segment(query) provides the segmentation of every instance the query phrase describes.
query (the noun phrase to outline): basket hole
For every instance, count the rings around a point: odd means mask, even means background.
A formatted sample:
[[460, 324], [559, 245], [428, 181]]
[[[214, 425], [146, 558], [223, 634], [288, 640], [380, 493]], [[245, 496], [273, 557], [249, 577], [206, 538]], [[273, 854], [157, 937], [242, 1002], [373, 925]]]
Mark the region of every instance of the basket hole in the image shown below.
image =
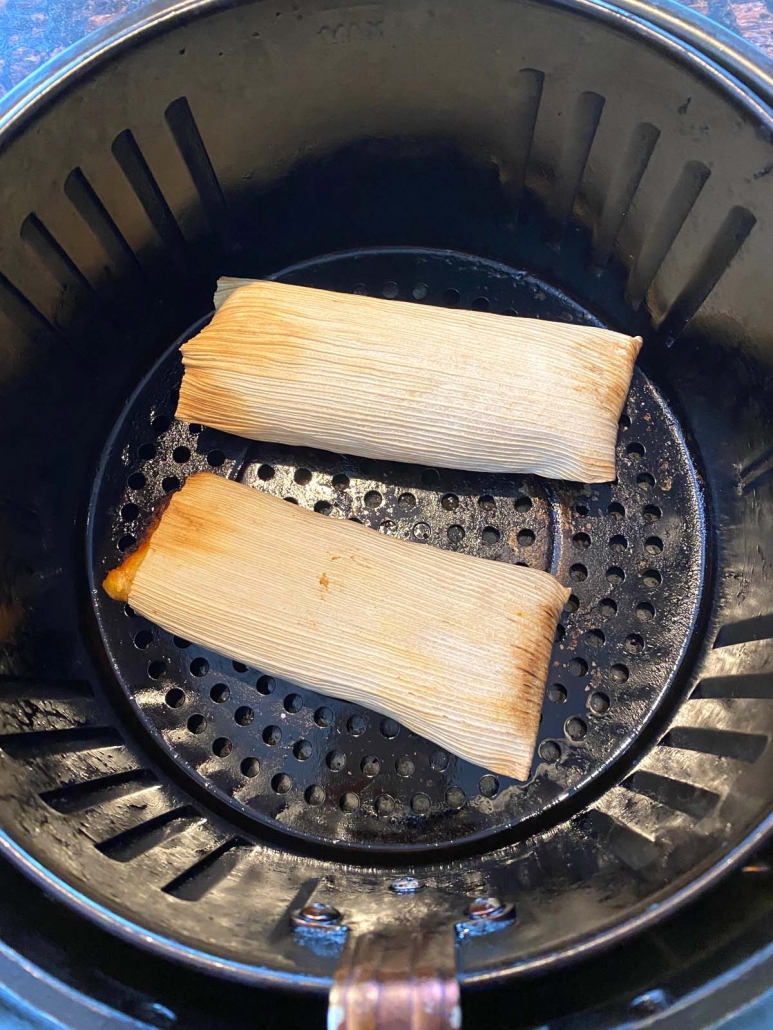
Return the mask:
[[382, 294], [385, 299], [393, 299], [398, 296], [399, 290], [397, 283], [393, 281], [387, 281], [382, 288]]
[[245, 673], [247, 671], [247, 667], [244, 663], [234, 660], [232, 663], [232, 667], [236, 673], [241, 674]]
[[532, 500], [527, 496], [520, 496], [514, 500], [514, 507], [516, 511], [523, 514], [531, 510], [533, 506]]
[[207, 719], [201, 714], [197, 713], [190, 717], [187, 722], [187, 727], [190, 733], [197, 735], [203, 734], [207, 727]]
[[430, 525], [424, 522], [419, 522], [414, 525], [412, 529], [412, 535], [414, 539], [421, 542], [425, 542], [430, 538], [431, 530]]
[[332, 502], [325, 500], [319, 500], [314, 505], [314, 512], [324, 515], [329, 515], [332, 510]]
[[632, 654], [638, 654], [644, 649], [644, 640], [640, 634], [629, 634], [626, 638], [624, 644], [627, 651]]
[[637, 475], [637, 485], [643, 491], [655, 486], [655, 477], [648, 472], [644, 472]]
[[614, 683], [621, 684], [627, 682], [630, 675], [629, 669], [623, 664], [617, 663], [611, 666], [610, 675]]
[[324, 788], [318, 784], [313, 784], [308, 787], [304, 793], [304, 798], [307, 804], [314, 807], [318, 806], [324, 803], [326, 796]]
[[292, 787], [292, 779], [287, 773], [279, 773], [271, 778], [271, 787], [274, 792], [281, 795], [289, 792]]
[[275, 725], [267, 725], [262, 732], [262, 740], [269, 746], [278, 746], [282, 740], [282, 733], [281, 728]]
[[520, 529], [517, 534], [517, 542], [522, 547], [531, 547], [535, 542], [536, 537], [534, 532], [529, 529]]
[[609, 709], [611, 704], [610, 699], [605, 693], [598, 691], [591, 694], [587, 702], [589, 710], [596, 715], [604, 715]]
[[501, 536], [500, 532], [496, 527], [490, 526], [486, 526], [482, 531], [481, 536], [483, 543], [489, 546], [493, 545], [499, 542]]
[[645, 542], [645, 550], [652, 555], [657, 555], [661, 554], [664, 548], [663, 542], [658, 536], [649, 536]]
[[130, 488], [134, 490], [142, 490], [146, 484], [146, 478], [144, 474], [140, 472], [134, 472], [127, 478], [127, 483]]
[[659, 520], [662, 516], [662, 510], [657, 506], [653, 504], [644, 505], [643, 512], [644, 522], [653, 523]]
[[234, 714], [234, 719], [237, 724], [241, 726], [246, 726], [251, 724], [254, 719], [254, 710], [250, 707], [245, 705], [239, 707]]
[[462, 542], [465, 536], [465, 530], [460, 524], [453, 524], [447, 528], [447, 538], [451, 544], [458, 544]]
[[393, 814], [396, 807], [396, 803], [394, 798], [386, 794], [382, 794], [375, 800], [375, 809], [378, 815], [383, 816], [388, 816]]
[[442, 300], [445, 305], [451, 307], [459, 306], [460, 300], [460, 295], [459, 291], [453, 288], [449, 288], [442, 293]]
[[482, 510], [491, 511], [495, 509], [496, 505], [494, 497], [490, 495], [483, 495], [478, 498], [478, 505]]
[[411, 809], [414, 814], [418, 816], [424, 816], [430, 813], [431, 807], [431, 801], [428, 795], [420, 792], [413, 795], [410, 802]]
[[166, 476], [162, 481], [162, 488], [165, 493], [169, 493], [180, 489], [181, 485], [180, 479], [176, 476]]
[[474, 299], [471, 306], [473, 310], [483, 312], [489, 311], [490, 307], [490, 302], [488, 298], [482, 296]]
[[572, 594], [571, 593], [564, 605], [564, 612], [571, 614], [577, 611], [579, 607], [579, 600], [576, 595]]
[[173, 451], [172, 456], [174, 461], [179, 464], [184, 464], [191, 458], [191, 452], [189, 448], [185, 446], [178, 446]]
[[577, 532], [572, 538], [574, 545], [582, 549], [586, 549], [590, 547], [591, 543], [591, 537], [586, 532]]
[[359, 808], [360, 802], [358, 795], [355, 793], [350, 791], [344, 793], [341, 797], [339, 804], [342, 811], [346, 813], [351, 813], [355, 811]]
[[310, 470], [306, 468], [297, 468], [294, 474], [294, 481], [299, 485], [305, 486], [312, 480], [312, 474]]
[[269, 481], [274, 477], [275, 473], [274, 467], [266, 463], [264, 463], [259, 466], [257, 473], [258, 477], [261, 481]]
[[283, 703], [285, 710], [289, 713], [294, 714], [300, 711], [303, 707], [303, 700], [300, 694], [292, 693], [286, 696]]
[[140, 511], [139, 507], [133, 503], [126, 503], [121, 510], [121, 518], [125, 521], [130, 522], [137, 518]]
[[213, 686], [210, 691], [210, 696], [213, 701], [218, 704], [226, 702], [230, 696], [230, 689], [225, 683], [218, 683]]
[[617, 534], [610, 538], [609, 542], [609, 546], [612, 551], [618, 553], [624, 552], [628, 546], [628, 541], [626, 537], [620, 534]]
[[412, 759], [408, 756], [399, 756], [395, 763], [395, 767], [397, 774], [401, 777], [406, 778], [412, 776], [415, 770], [415, 765]]
[[613, 502], [608, 505], [607, 512], [611, 520], [620, 521], [625, 517], [625, 508], [620, 502]]
[[209, 671], [209, 663], [204, 657], [197, 657], [190, 664], [190, 671], [193, 676], [202, 677], [206, 675]]
[[540, 744], [538, 752], [541, 759], [546, 762], [551, 763], [557, 762], [561, 756], [561, 751], [559, 746], [555, 741], [549, 740], [545, 740]]
[[366, 285], [362, 283], [358, 283], [353, 286], [352, 291], [355, 295], [364, 296], [368, 295], [368, 290]]
[[321, 707], [316, 710], [314, 717], [315, 723], [322, 728], [327, 728], [333, 723], [333, 713], [328, 707]]
[[213, 742], [212, 747], [213, 752], [217, 757], [224, 758], [229, 756], [233, 749], [232, 741], [225, 737], [219, 737]]
[[642, 574], [642, 580], [645, 586], [650, 587], [658, 587], [662, 582], [662, 576], [656, 569], [647, 569]]
[[[198, 423], [190, 423], [188, 427], [190, 434], [197, 435], [203, 432], [204, 426]], [[176, 407], [177, 400], [172, 401]]]
[[220, 467], [225, 463], [226, 457], [223, 451], [219, 449], [213, 449], [207, 453], [207, 461], [210, 466], [214, 468]]
[[364, 502], [367, 507], [376, 508], [383, 502], [383, 498], [380, 492], [376, 490], [369, 490], [364, 497]]
[[361, 735], [368, 729], [368, 721], [366, 717], [360, 714], [357, 714], [350, 717], [347, 723], [347, 728], [350, 733], [355, 736]]
[[656, 612], [654, 605], [648, 602], [640, 602], [636, 608], [636, 615], [639, 620], [645, 622], [649, 622], [654, 619]]
[[605, 641], [605, 634], [599, 629], [591, 629], [586, 633], [585, 638], [586, 643], [593, 647], [600, 647], [604, 645]]
[[157, 414], [151, 421], [151, 427], [157, 435], [161, 435], [168, 430], [172, 423], [172, 419], [167, 414]]
[[446, 802], [451, 809], [456, 810], [461, 809], [464, 805], [466, 801], [466, 795], [463, 789], [458, 786], [452, 786], [446, 791], [445, 796]]
[[630, 429], [631, 425], [631, 420], [629, 416], [624, 412], [620, 417], [619, 422], [619, 427], [624, 430]]
[[486, 774], [479, 780], [479, 790], [481, 795], [488, 798], [492, 798], [495, 797], [499, 790], [499, 782], [496, 776], [492, 774]]
[[131, 534], [124, 534], [118, 542], [118, 549], [122, 552], [127, 551], [136, 544], [136, 538]]
[[588, 663], [582, 657], [575, 657], [568, 663], [568, 671], [575, 676], [581, 678], [587, 675], [588, 671]]
[[258, 678], [256, 684], [256, 688], [259, 693], [267, 696], [274, 692], [276, 688], [276, 683], [273, 677], [263, 675]]
[[182, 689], [178, 688], [171, 688], [167, 693], [165, 697], [165, 702], [168, 707], [175, 709], [182, 707], [185, 701], [185, 695]]
[[564, 626], [559, 623], [557, 625], [554, 637], [554, 643], [559, 644], [563, 641], [566, 635], [566, 630]]
[[329, 769], [333, 772], [340, 772], [345, 768], [347, 761], [345, 753], [339, 750], [333, 750], [328, 753], [326, 757], [326, 763]]
[[368, 755], [361, 760], [360, 767], [363, 774], [370, 778], [377, 776], [380, 770], [380, 761], [376, 756]]
[[143, 629], [136, 634], [134, 638], [134, 644], [138, 649], [143, 650], [147, 648], [153, 641], [153, 635], [151, 631], [146, 629]]
[[581, 517], [587, 517], [589, 514], [589, 508], [587, 504], [583, 503], [576, 503], [574, 506], [574, 510], [577, 515]]
[[148, 664], [148, 676], [152, 679], [156, 680], [162, 677], [166, 671], [166, 663], [161, 660], [154, 660]]
[[446, 511], [455, 511], [459, 506], [460, 501], [458, 496], [452, 493], [446, 493], [441, 499], [441, 507]]
[[403, 509], [408, 510], [412, 509], [416, 507], [416, 497], [411, 493], [402, 493], [398, 499], [398, 506]]
[[620, 566], [612, 566], [607, 569], [606, 576], [608, 582], [612, 585], [619, 585], [623, 583], [625, 579], [625, 572]]
[[448, 767], [449, 757], [447, 753], [441, 750], [435, 750], [430, 756], [430, 760], [429, 760], [431, 768], [436, 771], [443, 771]]
[[429, 467], [424, 469], [421, 474], [421, 480], [424, 485], [430, 487], [435, 487], [438, 483], [440, 479], [440, 475], [437, 469]]
[[383, 719], [380, 724], [380, 731], [383, 736], [388, 739], [392, 739], [398, 735], [400, 728], [399, 724], [394, 719]]
[[252, 778], [258, 775], [260, 768], [260, 761], [255, 757], [250, 756], [242, 760], [240, 764], [240, 771], [245, 777]]
[[428, 294], [428, 286], [423, 283], [417, 283], [412, 290], [412, 295], [415, 300], [423, 300]]
[[313, 747], [310, 741], [304, 739], [300, 739], [293, 745], [293, 753], [295, 758], [300, 761], [304, 761], [309, 759], [313, 752]]
[[568, 695], [565, 687], [560, 684], [552, 684], [548, 690], [548, 698], [552, 703], [559, 704], [565, 703]]
[[565, 724], [565, 732], [569, 739], [576, 742], [584, 739], [587, 733], [587, 724], [580, 718], [575, 716], [568, 719]]
[[[298, 505], [299, 503], [298, 499], [291, 496], [287, 496], [282, 499], [286, 502], [294, 505]], [[316, 505], [314, 510], [317, 510]], [[328, 512], [323, 512], [326, 514]]]
[[640, 443], [635, 441], [628, 444], [626, 452], [629, 457], [634, 460], [639, 460], [645, 455], [645, 447]]
[[350, 485], [350, 480], [348, 476], [344, 474], [337, 474], [332, 477], [331, 483], [334, 489], [341, 491], [348, 489]]
[[603, 598], [599, 603], [599, 611], [603, 618], [612, 618], [617, 612], [617, 603], [611, 598]]
[[138, 449], [138, 455], [140, 459], [148, 461], [154, 459], [157, 452], [154, 444], [150, 443], [144, 443]]
[[572, 580], [576, 582], [581, 582], [587, 579], [588, 571], [584, 565], [580, 563], [574, 563], [569, 570], [569, 575]]

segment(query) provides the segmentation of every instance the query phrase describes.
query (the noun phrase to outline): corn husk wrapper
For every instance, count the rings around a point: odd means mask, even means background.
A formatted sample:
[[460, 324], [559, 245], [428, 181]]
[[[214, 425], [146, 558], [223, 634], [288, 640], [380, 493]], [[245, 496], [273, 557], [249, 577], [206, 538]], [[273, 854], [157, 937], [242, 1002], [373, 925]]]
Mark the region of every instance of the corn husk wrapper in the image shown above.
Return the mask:
[[106, 578], [105, 589], [166, 630], [299, 685], [366, 706], [392, 718], [457, 755], [500, 774], [525, 780], [529, 775], [556, 623], [569, 592], [547, 573], [401, 541], [348, 521], [325, 517], [214, 474], [200, 473], [187, 480], [136, 552]]
[[608, 330], [349, 295], [271, 282], [221, 279], [211, 323], [182, 347], [184, 371], [177, 416], [251, 439], [312, 447], [373, 458], [489, 472], [520, 472], [585, 482], [614, 480], [617, 424], [627, 395], [641, 340]]

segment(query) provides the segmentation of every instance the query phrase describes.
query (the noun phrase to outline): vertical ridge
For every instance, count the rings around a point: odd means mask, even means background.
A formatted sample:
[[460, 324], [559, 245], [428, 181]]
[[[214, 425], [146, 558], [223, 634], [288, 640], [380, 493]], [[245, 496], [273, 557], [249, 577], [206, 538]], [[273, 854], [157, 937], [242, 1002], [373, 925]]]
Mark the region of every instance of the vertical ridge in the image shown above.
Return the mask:
[[140, 271], [140, 267], [131, 248], [103, 203], [81, 169], [77, 167], [70, 172], [65, 181], [64, 188], [65, 194], [101, 245], [118, 272], [136, 276]]
[[519, 207], [523, 194], [541, 100], [545, 76], [544, 72], [531, 68], [523, 68], [515, 76], [519, 98], [512, 121], [512, 144], [511, 151], [514, 156], [511, 161], [506, 189], [514, 210]]
[[697, 161], [690, 161], [685, 166], [643, 243], [637, 259], [630, 273], [625, 294], [626, 301], [634, 310], [638, 309], [657, 273], [711, 174], [707, 166]]
[[572, 127], [566, 138], [554, 204], [554, 216], [561, 225], [565, 225], [571, 217], [584, 172], [600, 120], [606, 98], [594, 92], [586, 91], [581, 94], [576, 105]]
[[226, 250], [231, 249], [228, 212], [224, 196], [189, 103], [186, 97], [179, 97], [168, 105], [165, 112], [166, 121], [190, 174], [201, 201], [211, 231]]
[[736, 206], [730, 210], [712, 239], [705, 249], [692, 273], [669, 310], [657, 326], [670, 345], [684, 329], [700, 308], [740, 250], [756, 223], [756, 217], [744, 207]]
[[606, 264], [610, 257], [621, 226], [629, 209], [642, 178], [648, 166], [660, 135], [660, 130], [654, 125], [644, 122], [634, 127], [629, 138], [625, 153], [614, 177], [594, 234], [593, 251], [594, 265], [601, 270]]

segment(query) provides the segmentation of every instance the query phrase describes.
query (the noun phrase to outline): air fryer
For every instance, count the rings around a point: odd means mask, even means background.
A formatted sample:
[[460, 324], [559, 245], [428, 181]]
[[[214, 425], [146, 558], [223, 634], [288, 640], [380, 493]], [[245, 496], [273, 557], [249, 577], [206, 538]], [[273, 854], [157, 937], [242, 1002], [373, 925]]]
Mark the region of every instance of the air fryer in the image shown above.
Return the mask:
[[[355, 7], [204, 1], [147, 17], [6, 110], [0, 154], [0, 419], [4, 474], [0, 497], [0, 777], [4, 853], [47, 892], [134, 947], [224, 981], [324, 996], [335, 983], [330, 1026], [456, 1024], [459, 992], [522, 984], [626, 942], [686, 904], [760, 846], [773, 803], [773, 590], [769, 552], [773, 531], [773, 306], [770, 298], [772, 118], [759, 91], [661, 29], [603, 6], [577, 2], [393, 0]], [[334, 517], [350, 517], [413, 542], [553, 571], [573, 591], [557, 630], [531, 778], [517, 783], [462, 761], [375, 713], [298, 688], [167, 634], [102, 594], [100, 580], [139, 540], [158, 501], [204, 468]], [[177, 347], [209, 318], [217, 275], [256, 277], [399, 300], [615, 328], [646, 340], [619, 428], [616, 483], [596, 485], [408, 466], [246, 441], [173, 418], [182, 369]]]

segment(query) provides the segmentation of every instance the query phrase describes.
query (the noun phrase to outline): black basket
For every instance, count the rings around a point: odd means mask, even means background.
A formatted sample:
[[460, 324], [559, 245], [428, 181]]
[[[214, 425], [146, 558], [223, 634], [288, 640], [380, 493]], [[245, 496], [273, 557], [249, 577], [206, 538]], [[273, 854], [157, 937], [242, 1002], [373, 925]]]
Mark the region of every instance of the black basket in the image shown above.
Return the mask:
[[[406, 921], [452, 956], [456, 933], [461, 983], [482, 984], [567, 963], [642, 929], [718, 878], [761, 840], [771, 813], [773, 603], [768, 555], [773, 523], [773, 387], [766, 264], [770, 243], [773, 121], [752, 70], [724, 71], [672, 36], [605, 7], [515, 1], [504, 3], [396, 3], [341, 10], [327, 5], [199, 4], [124, 35], [7, 115], [0, 159], [0, 384], [5, 483], [0, 498], [0, 733], [4, 849], [42, 884], [120, 935], [197, 967], [249, 982], [327, 988], [348, 935], [350, 953], [378, 928], [389, 952]], [[552, 569], [574, 590], [556, 640], [534, 768], [527, 784], [495, 778], [372, 713], [273, 680], [164, 633], [107, 599], [98, 588], [104, 571], [139, 538], [154, 503], [196, 469], [210, 468], [333, 516], [352, 517], [415, 542]], [[208, 314], [217, 274], [261, 277], [434, 304], [611, 326], [646, 338], [619, 433], [617, 483], [597, 486], [392, 465], [246, 442], [172, 419], [181, 370], [175, 348]]]

